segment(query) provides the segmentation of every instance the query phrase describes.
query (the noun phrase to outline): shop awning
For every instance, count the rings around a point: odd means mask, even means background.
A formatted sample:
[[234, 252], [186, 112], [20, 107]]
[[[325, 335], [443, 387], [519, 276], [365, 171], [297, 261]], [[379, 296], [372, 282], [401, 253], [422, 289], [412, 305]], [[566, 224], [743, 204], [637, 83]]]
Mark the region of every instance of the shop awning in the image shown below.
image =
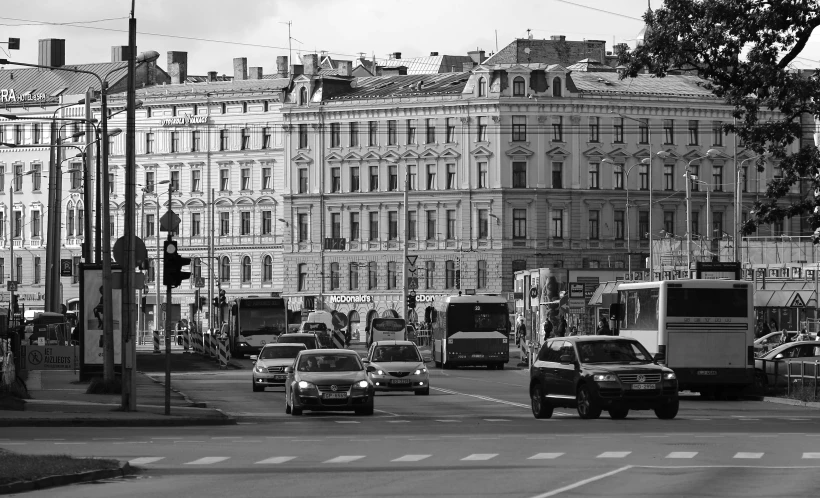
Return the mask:
[[754, 307], [784, 308], [795, 307], [799, 308], [806, 307], [816, 307], [816, 292], [809, 290], [756, 290], [754, 297]]
[[589, 301], [588, 306], [602, 306], [603, 295], [608, 294], [616, 294], [618, 286], [623, 282], [620, 281], [603, 282], [597, 287]]

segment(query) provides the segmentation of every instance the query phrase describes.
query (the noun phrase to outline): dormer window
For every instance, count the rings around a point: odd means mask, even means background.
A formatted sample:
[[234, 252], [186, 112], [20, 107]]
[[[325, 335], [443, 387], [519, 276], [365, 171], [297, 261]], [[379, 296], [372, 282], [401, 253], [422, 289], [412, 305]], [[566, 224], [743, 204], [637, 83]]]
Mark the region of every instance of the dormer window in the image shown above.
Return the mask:
[[304, 86], [300, 88], [299, 99], [299, 105], [306, 105], [308, 100], [307, 90]]
[[556, 76], [553, 80], [552, 84], [553, 90], [553, 97], [561, 97], [562, 95], [562, 85], [561, 78]]
[[525, 96], [525, 81], [523, 77], [517, 76], [513, 81], [513, 96], [520, 97]]
[[487, 81], [485, 78], [481, 77], [479, 80], [478, 87], [478, 96], [481, 97], [486, 97], [487, 95]]

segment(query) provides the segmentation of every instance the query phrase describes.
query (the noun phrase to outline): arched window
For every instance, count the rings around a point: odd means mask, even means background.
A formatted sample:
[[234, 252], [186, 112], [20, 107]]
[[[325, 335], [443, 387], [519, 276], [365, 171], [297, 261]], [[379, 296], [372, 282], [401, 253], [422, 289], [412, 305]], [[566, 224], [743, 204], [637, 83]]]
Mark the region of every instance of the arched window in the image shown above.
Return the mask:
[[225, 256], [220, 261], [220, 269], [219, 273], [221, 282], [230, 282], [230, 261], [229, 257]]
[[487, 95], [487, 81], [485, 78], [481, 77], [479, 80], [478, 85], [478, 96], [481, 97], [486, 97]]
[[478, 261], [477, 276], [477, 289], [485, 289], [487, 286], [487, 261], [485, 260]]
[[455, 288], [456, 273], [455, 262], [452, 260], [447, 260], [445, 264], [445, 288], [450, 289]]
[[519, 96], [521, 97], [525, 96], [525, 81], [523, 77], [517, 76], [513, 81], [513, 96]]
[[298, 273], [298, 282], [297, 291], [305, 291], [307, 282], [307, 264], [302, 263], [299, 264], [297, 269]]
[[74, 209], [72, 204], [69, 204], [66, 211], [66, 235], [70, 237], [74, 236], [75, 230], [75, 214]]
[[561, 97], [562, 95], [562, 82], [560, 77], [555, 77], [553, 80], [552, 84], [553, 90], [553, 96], [556, 97]]
[[308, 97], [307, 90], [304, 86], [300, 88], [299, 95], [299, 105], [306, 105], [308, 101]]
[[263, 266], [262, 279], [264, 283], [268, 283], [272, 282], [272, 257], [268, 255], [263, 258]]
[[340, 266], [338, 262], [333, 262], [330, 266], [330, 290], [338, 290], [340, 286]]
[[251, 260], [249, 256], [245, 256], [242, 260], [241, 271], [241, 279], [242, 283], [249, 283], [251, 280]]

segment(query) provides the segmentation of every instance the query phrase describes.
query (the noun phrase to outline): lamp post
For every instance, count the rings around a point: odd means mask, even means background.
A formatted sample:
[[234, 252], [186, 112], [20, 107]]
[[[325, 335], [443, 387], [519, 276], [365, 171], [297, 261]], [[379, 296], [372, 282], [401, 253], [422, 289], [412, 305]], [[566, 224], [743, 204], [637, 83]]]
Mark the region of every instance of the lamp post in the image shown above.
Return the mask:
[[742, 238], [741, 234], [742, 212], [742, 190], [741, 176], [744, 170], [744, 164], [746, 162], [764, 157], [763, 155], [757, 155], [752, 157], [742, 160], [739, 167], [737, 169], [736, 194], [735, 219], [735, 261], [740, 262], [742, 259], [742, 250], [741, 246]]
[[707, 240], [711, 240], [710, 234], [712, 230], [711, 225], [711, 193], [712, 185], [704, 181], [698, 179], [697, 175], [689, 175], [689, 178], [692, 182], [701, 184], [705, 186], [707, 190], [706, 192], [707, 196], [706, 211]]
[[[29, 171], [20, 175], [16, 175], [13, 177], [12, 184], [9, 189], [10, 200], [10, 208], [12, 211], [12, 216], [10, 219], [10, 228], [9, 233], [11, 241], [9, 245], [10, 251], [10, 281], [16, 282], [14, 274], [15, 263], [14, 256], [14, 239], [16, 236], [16, 227], [12, 226], [16, 220], [13, 220], [14, 206], [14, 195], [17, 179], [26, 176], [31, 175], [34, 171]], [[14, 296], [16, 291], [10, 290], [11, 297], [9, 302], [13, 304], [15, 300]], [[16, 320], [10, 317], [10, 322], [13, 322], [16, 326]], [[15, 311], [13, 308], [11, 317], [15, 317]], [[22, 237], [22, 223], [20, 227]], [[21, 275], [17, 275], [18, 280]]]
[[[691, 240], [692, 229], [691, 216], [691, 185], [692, 181], [697, 181], [697, 175], [691, 175], [691, 167], [693, 162], [703, 159], [713, 157], [721, 153], [715, 149], [708, 149], [706, 155], [694, 158], [688, 162], [684, 175], [685, 179], [686, 194], [686, 236], [687, 258], [687, 275], [691, 268], [691, 259], [692, 255]], [[707, 201], [707, 218], [708, 220], [710, 210], [709, 201]], [[709, 190], [707, 190], [707, 199], [709, 199]], [[708, 221], [707, 223], [707, 231], [709, 228]]]
[[[628, 270], [631, 279], [631, 245], [630, 236], [629, 197], [629, 191], [628, 180], [630, 171], [639, 163], [635, 163], [625, 171], [624, 186], [626, 193], [625, 215], [626, 221], [627, 258], [628, 262]], [[611, 164], [615, 167], [619, 167], [623, 168], [623, 165], [615, 163], [611, 158], [604, 158], [600, 161], [603, 163]]]

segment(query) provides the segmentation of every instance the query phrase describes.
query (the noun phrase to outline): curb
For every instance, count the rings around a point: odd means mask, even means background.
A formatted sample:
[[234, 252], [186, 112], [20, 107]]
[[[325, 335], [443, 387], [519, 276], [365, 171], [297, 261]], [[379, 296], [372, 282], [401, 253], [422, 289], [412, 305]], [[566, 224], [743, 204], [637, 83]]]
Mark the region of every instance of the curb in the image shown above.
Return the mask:
[[[189, 407], [200, 408], [208, 408], [207, 403], [203, 402], [199, 402], [195, 401], [189, 397], [184, 393], [176, 389], [171, 385], [171, 391], [183, 397], [184, 401], [188, 403]], [[164, 386], [164, 382], [162, 382], [154, 378], [146, 372], [141, 372], [137, 372], [155, 383]]]
[[810, 408], [820, 408], [820, 402], [805, 402], [803, 401], [785, 398], [769, 397], [762, 397], [762, 401], [771, 403], [794, 406], [800, 406]]
[[68, 485], [78, 483], [120, 477], [137, 473], [136, 469], [126, 462], [120, 464], [119, 468], [90, 471], [76, 474], [56, 475], [43, 478], [32, 481], [21, 481], [0, 485], [0, 494], [8, 494], [19, 493], [42, 489]]
[[224, 418], [196, 418], [190, 417], [165, 419], [161, 418], [151, 419], [96, 419], [80, 418], [58, 419], [51, 418], [47, 419], [34, 419], [30, 418], [20, 419], [0, 419], [0, 423], [5, 427], [172, 427], [195, 426], [214, 426], [237, 425], [236, 419], [228, 416], [220, 411]]

